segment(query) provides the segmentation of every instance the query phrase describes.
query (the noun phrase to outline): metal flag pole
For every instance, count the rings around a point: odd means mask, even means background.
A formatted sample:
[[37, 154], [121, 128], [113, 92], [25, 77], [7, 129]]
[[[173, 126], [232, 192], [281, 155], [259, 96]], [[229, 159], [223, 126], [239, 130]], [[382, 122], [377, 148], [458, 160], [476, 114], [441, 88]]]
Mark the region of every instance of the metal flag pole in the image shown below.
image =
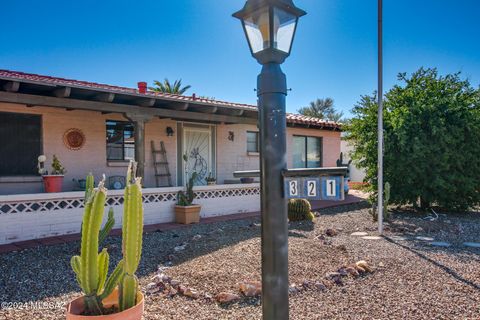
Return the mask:
[[380, 235], [383, 234], [383, 141], [384, 143], [383, 130], [383, 0], [378, 0], [378, 93], [377, 91], [378, 99], [378, 207], [378, 231]]

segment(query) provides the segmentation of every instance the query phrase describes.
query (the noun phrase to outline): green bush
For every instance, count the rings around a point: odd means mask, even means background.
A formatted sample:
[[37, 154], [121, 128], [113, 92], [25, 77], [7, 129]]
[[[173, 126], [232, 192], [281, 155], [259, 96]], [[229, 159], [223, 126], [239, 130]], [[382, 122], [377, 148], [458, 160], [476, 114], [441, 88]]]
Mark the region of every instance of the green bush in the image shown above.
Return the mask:
[[[404, 84], [395, 86], [385, 95], [384, 114], [384, 177], [392, 186], [390, 203], [417, 205], [419, 199], [422, 209], [434, 204], [448, 209], [465, 210], [480, 203], [479, 183], [480, 179], [480, 115], [480, 89], [474, 89], [467, 80], [460, 79], [459, 73], [439, 77], [436, 69], [421, 69], [409, 76], [400, 73], [399, 79]], [[355, 147], [351, 156], [356, 165], [366, 170], [366, 181], [372, 185], [372, 191], [377, 189], [377, 107], [375, 94], [374, 96], [363, 96], [353, 110], [354, 117], [345, 128], [348, 133], [346, 139]]]

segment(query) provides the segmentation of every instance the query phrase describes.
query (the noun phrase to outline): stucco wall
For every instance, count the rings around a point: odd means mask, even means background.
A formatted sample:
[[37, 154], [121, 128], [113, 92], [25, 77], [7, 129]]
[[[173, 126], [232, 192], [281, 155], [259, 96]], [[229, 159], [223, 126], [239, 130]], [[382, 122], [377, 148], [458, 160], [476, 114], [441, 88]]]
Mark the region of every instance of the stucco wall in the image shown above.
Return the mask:
[[[104, 173], [108, 176], [125, 175], [127, 163], [106, 162], [106, 120], [127, 120], [118, 114], [108, 114], [104, 115], [99, 112], [83, 111], [76, 110], [72, 111], [57, 108], [37, 107], [28, 107], [21, 105], [0, 103], [0, 112], [11, 112], [35, 114], [42, 115], [43, 154], [48, 158], [47, 164], [49, 168], [53, 154], [57, 155], [67, 170], [64, 182], [64, 191], [73, 190], [74, 184], [73, 179], [83, 179], [88, 172], [92, 172], [98, 181]], [[226, 180], [234, 179], [233, 172], [239, 170], [251, 170], [259, 168], [259, 154], [247, 154], [247, 131], [259, 131], [255, 125], [218, 125], [216, 139], [216, 154], [217, 183], [222, 184]], [[152, 155], [149, 141], [154, 140], [158, 149], [161, 140], [165, 143], [173, 185], [176, 186], [177, 164], [177, 130], [176, 121], [156, 118], [146, 124], [145, 130], [146, 154], [146, 162], [144, 183], [146, 187], [155, 187], [155, 181]], [[287, 128], [287, 166], [292, 167], [293, 157], [291, 153], [293, 135], [305, 135], [323, 137], [323, 166], [335, 166], [340, 152], [340, 132], [333, 131], [299, 128]], [[29, 193], [43, 192], [43, 184], [39, 177], [22, 181], [17, 177], [13, 183], [10, 178], [0, 177], [0, 194]], [[83, 131], [86, 137], [86, 143], [80, 150], [74, 151], [68, 149], [63, 142], [63, 135], [69, 128], [77, 128]], [[167, 125], [175, 129], [175, 135], [167, 138], [166, 131]], [[229, 130], [234, 132], [234, 141], [228, 140]]]

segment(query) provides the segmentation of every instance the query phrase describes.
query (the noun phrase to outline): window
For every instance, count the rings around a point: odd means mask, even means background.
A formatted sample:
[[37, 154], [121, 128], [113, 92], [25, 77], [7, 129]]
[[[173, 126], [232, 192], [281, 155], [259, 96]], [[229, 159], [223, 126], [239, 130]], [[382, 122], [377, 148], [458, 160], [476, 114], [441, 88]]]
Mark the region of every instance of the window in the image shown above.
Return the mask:
[[26, 114], [8, 113], [0, 112], [0, 176], [38, 175], [37, 166], [37, 158], [42, 153], [41, 126], [41, 116]]
[[118, 121], [112, 121], [108, 120], [106, 124], [107, 160], [117, 160], [121, 161], [130, 160], [134, 160], [135, 141], [134, 138], [134, 125], [128, 122]]
[[322, 166], [322, 138], [315, 137], [297, 136], [293, 136], [293, 164], [294, 168], [314, 168]]
[[259, 132], [247, 131], [247, 152], [253, 152], [258, 153], [259, 151]]

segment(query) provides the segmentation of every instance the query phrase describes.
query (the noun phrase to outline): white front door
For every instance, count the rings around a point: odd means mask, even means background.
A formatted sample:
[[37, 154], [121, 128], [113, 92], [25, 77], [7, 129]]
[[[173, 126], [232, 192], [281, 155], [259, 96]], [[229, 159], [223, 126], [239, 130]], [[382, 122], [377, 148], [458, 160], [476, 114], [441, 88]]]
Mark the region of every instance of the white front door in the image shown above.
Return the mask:
[[[183, 132], [183, 155], [187, 155], [187, 162], [183, 161], [184, 165], [184, 171], [188, 171], [189, 175], [193, 172], [197, 172], [197, 178], [194, 185], [205, 185], [206, 183], [205, 179], [213, 169], [212, 162], [212, 132], [210, 127], [200, 128], [202, 127], [191, 127], [185, 126]], [[184, 173], [184, 184], [188, 178]]]

